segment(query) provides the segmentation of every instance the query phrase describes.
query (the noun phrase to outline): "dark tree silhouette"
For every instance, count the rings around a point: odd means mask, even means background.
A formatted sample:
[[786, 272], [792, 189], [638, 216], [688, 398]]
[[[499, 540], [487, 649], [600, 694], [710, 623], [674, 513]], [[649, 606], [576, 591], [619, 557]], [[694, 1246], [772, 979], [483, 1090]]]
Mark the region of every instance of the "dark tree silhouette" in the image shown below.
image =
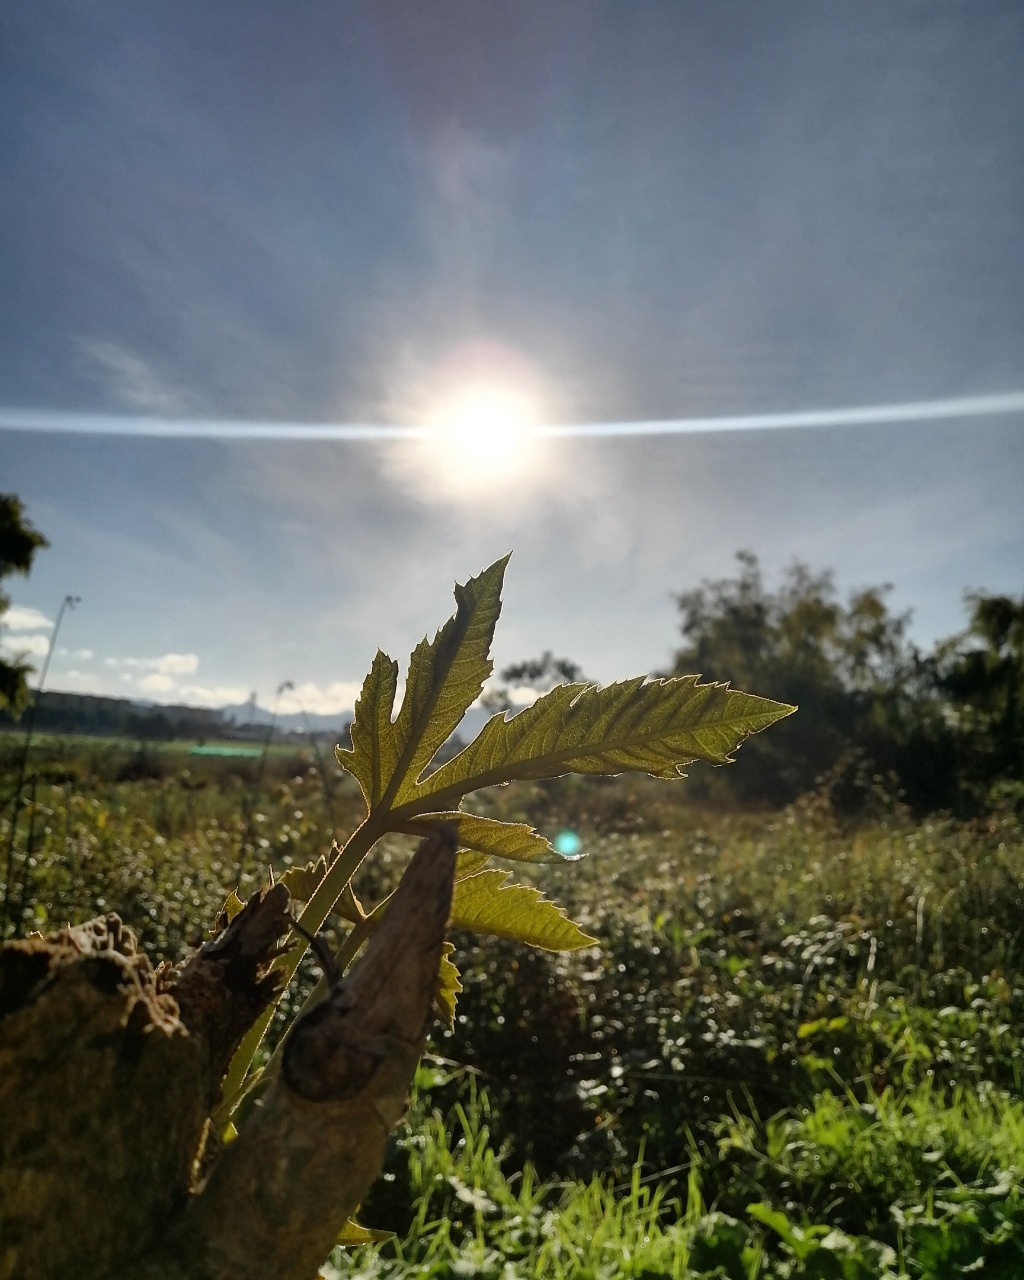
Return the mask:
[[770, 803], [786, 802], [809, 788], [844, 759], [869, 760], [869, 767], [893, 771], [920, 793], [933, 789], [924, 774], [933, 770], [935, 751], [922, 749], [922, 734], [939, 723], [938, 701], [928, 669], [907, 635], [910, 614], [893, 614], [887, 602], [889, 584], [858, 589], [841, 599], [832, 572], [817, 572], [796, 561], [785, 572], [777, 590], [768, 589], [755, 553], [740, 551], [736, 576], [708, 581], [678, 596], [685, 645], [675, 656], [674, 673], [698, 673], [708, 680], [729, 679], [739, 687], [764, 689], [768, 696], [797, 704], [799, 713], [780, 725], [771, 742], [752, 742], [742, 778], [729, 777], [723, 785], [742, 788], [742, 798]]
[[556, 657], [547, 649], [540, 657], [511, 664], [502, 669], [499, 678], [502, 683], [484, 695], [483, 703], [490, 711], [512, 710], [511, 690], [519, 686], [529, 686], [539, 693], [543, 693], [562, 683], [590, 683], [578, 664], [570, 659]]
[[1024, 594], [1020, 598], [973, 592], [966, 597], [970, 617], [965, 631], [941, 645], [937, 660], [940, 683], [952, 703], [952, 719], [961, 740], [970, 746], [964, 761], [974, 783], [1002, 777], [1024, 780]]
[[[44, 536], [33, 527], [26, 517], [23, 504], [14, 494], [0, 494], [0, 581], [13, 573], [28, 574], [36, 552], [49, 544]], [[27, 678], [33, 669], [29, 663], [18, 657], [8, 661], [0, 657], [0, 708], [9, 708], [16, 713], [22, 708], [27, 698]], [[0, 627], [4, 614], [10, 606], [10, 597], [0, 587]]]

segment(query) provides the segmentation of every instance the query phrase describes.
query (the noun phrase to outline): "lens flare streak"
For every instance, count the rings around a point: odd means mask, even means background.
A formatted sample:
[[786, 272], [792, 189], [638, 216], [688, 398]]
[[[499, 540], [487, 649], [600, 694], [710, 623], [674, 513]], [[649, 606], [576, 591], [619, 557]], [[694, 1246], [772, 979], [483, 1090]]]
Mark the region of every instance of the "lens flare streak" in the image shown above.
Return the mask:
[[[1024, 390], [998, 394], [816, 410], [647, 421], [564, 424], [524, 424], [520, 429], [524, 436], [574, 438], [655, 436], [798, 428], [817, 428], [935, 421], [997, 415], [1024, 414]], [[423, 427], [381, 424], [272, 421], [213, 418], [183, 418], [0, 408], [0, 430], [78, 435], [231, 440], [360, 441], [375, 442], [423, 440], [428, 433]]]

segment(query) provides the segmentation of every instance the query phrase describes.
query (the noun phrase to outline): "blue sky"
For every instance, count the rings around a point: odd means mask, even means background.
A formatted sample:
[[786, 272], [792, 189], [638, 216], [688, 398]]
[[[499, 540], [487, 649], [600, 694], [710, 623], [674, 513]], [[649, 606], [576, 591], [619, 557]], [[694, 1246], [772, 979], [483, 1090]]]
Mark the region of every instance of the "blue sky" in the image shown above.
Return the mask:
[[442, 434], [415, 440], [254, 440], [69, 432], [89, 414], [196, 421], [429, 425], [463, 382], [525, 391], [538, 423], [643, 423], [993, 395], [1024, 390], [1024, 89], [1024, 9], [1015, 3], [803, 2], [496, 3], [444, 2], [77, 4], [42, 1], [9, 14], [0, 59], [0, 489], [19, 493], [51, 543], [29, 581], [14, 580], [5, 643], [39, 651], [64, 593], [83, 596], [65, 623], [50, 685], [168, 700], [231, 701], [294, 679], [307, 710], [343, 709], [379, 643], [399, 657], [451, 611], [450, 586], [512, 547], [499, 664], [555, 649], [602, 681], [667, 665], [677, 637], [673, 593], [730, 570], [734, 551], [750, 546], [774, 574], [794, 557], [834, 570], [845, 587], [890, 580], [924, 643], [959, 626], [964, 587], [1024, 588], [1024, 413], [812, 428], [532, 440], [500, 455]]

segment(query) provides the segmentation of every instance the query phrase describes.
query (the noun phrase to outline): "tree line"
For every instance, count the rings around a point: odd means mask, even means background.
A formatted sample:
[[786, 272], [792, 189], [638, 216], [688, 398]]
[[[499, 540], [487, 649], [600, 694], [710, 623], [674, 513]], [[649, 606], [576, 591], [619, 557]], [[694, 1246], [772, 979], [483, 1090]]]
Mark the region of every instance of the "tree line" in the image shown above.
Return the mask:
[[[944, 809], [967, 814], [1001, 802], [1024, 807], [1024, 597], [975, 591], [966, 595], [966, 621], [961, 631], [923, 651], [910, 636], [911, 613], [891, 610], [888, 584], [861, 588], [841, 596], [831, 571], [817, 571], [796, 560], [773, 589], [766, 582], [757, 555], [740, 550], [733, 576], [705, 580], [677, 596], [682, 641], [668, 674], [696, 674], [799, 706], [799, 713], [779, 724], [771, 735], [757, 735], [745, 749], [745, 769], [697, 773], [691, 781], [696, 793], [746, 804], [781, 805], [827, 782], [837, 803], [855, 808], [879, 788], [899, 795], [917, 811]], [[32, 527], [18, 498], [0, 494], [0, 577], [27, 572], [46, 539]], [[508, 688], [525, 683], [541, 691], [561, 681], [585, 679], [577, 663], [548, 654], [504, 669], [503, 686], [489, 696], [491, 707], [508, 706]], [[26, 699], [27, 662], [0, 662], [0, 711], [16, 712]], [[10, 602], [0, 592], [0, 617]]]
[[978, 591], [967, 594], [965, 626], [925, 651], [909, 636], [910, 612], [894, 613], [889, 602], [890, 584], [862, 588], [841, 596], [832, 571], [815, 571], [797, 560], [785, 572], [777, 588], [768, 587], [756, 554], [740, 551], [734, 576], [707, 580], [678, 596], [683, 643], [674, 658], [673, 673], [696, 672], [799, 705], [799, 712], [745, 747], [745, 769], [723, 771], [723, 782], [738, 800], [782, 804], [828, 780], [839, 802], [859, 807], [867, 791], [880, 786], [896, 792], [916, 810], [976, 811], [998, 801], [1024, 803], [1024, 598]]
[[[799, 706], [799, 712], [745, 745], [743, 770], [694, 771], [690, 785], [696, 798], [762, 806], [780, 806], [825, 785], [838, 808], [860, 809], [872, 796], [903, 800], [918, 812], [949, 810], [965, 816], [1001, 802], [1024, 808], [1024, 598], [974, 591], [965, 596], [967, 617], [963, 629], [925, 651], [910, 638], [911, 613], [891, 610], [889, 584], [861, 588], [841, 596], [832, 571], [817, 571], [796, 560], [773, 589], [767, 584], [756, 553], [739, 551], [734, 575], [708, 580], [676, 596], [683, 642], [666, 674], [696, 674]], [[578, 663], [546, 654], [505, 668], [489, 705], [511, 708], [511, 690], [522, 684], [541, 692], [561, 681], [586, 679]]]

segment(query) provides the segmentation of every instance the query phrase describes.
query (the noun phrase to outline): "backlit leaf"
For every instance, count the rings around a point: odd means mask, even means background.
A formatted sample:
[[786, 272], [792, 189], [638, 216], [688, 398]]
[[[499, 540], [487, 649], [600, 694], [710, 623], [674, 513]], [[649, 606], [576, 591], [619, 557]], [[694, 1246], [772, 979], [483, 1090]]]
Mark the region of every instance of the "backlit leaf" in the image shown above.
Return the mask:
[[667, 679], [636, 678], [600, 688], [576, 683], [556, 687], [510, 719], [501, 714], [491, 717], [473, 743], [434, 772], [418, 787], [416, 804], [452, 802], [469, 791], [514, 780], [545, 778], [567, 773], [602, 774], [641, 771], [663, 778], [679, 777], [682, 767], [697, 760], [723, 764], [745, 738], [793, 712], [793, 707], [732, 689], [726, 684], [699, 684], [696, 675]]
[[278, 883], [284, 884], [293, 900], [304, 903], [309, 900], [325, 876], [327, 869], [326, 857], [321, 856], [318, 860], [310, 861], [305, 867], [291, 867], [279, 876]]
[[393, 777], [399, 756], [396, 734], [392, 719], [397, 688], [398, 664], [379, 649], [355, 703], [354, 716], [350, 731], [352, 749], [336, 748], [336, 755], [340, 764], [357, 778], [368, 808], [373, 809], [380, 801], [385, 789]]
[[[356, 778], [370, 812], [329, 866], [302, 911], [297, 939], [277, 965], [286, 981], [293, 976], [305, 948], [304, 939], [319, 930], [335, 908], [362, 930], [376, 923], [377, 910], [366, 917], [351, 891], [352, 878], [381, 836], [454, 821], [462, 848], [454, 894], [453, 924], [483, 933], [505, 936], [553, 950], [581, 948], [595, 941], [533, 888], [507, 883], [508, 873], [484, 868], [486, 859], [495, 856], [530, 862], [559, 859], [557, 852], [531, 827], [460, 813], [461, 802], [468, 792], [521, 779], [542, 779], [569, 773], [609, 775], [632, 771], [673, 779], [694, 759], [724, 764], [745, 738], [796, 709], [719, 684], [700, 684], [697, 676], [663, 679], [637, 678], [600, 688], [579, 682], [556, 687], [514, 717], [493, 716], [473, 743], [430, 773], [437, 752], [461, 722], [492, 670], [489, 650], [500, 607], [506, 556], [455, 590], [457, 610], [430, 641], [425, 638], [413, 650], [401, 708], [395, 716], [399, 666], [379, 650], [357, 698], [349, 748], [337, 748], [338, 762]], [[274, 1014], [271, 1007], [254, 1022], [235, 1056], [222, 1089], [227, 1100], [239, 1097], [244, 1075]]]
[[459, 811], [444, 811], [424, 814], [409, 825], [409, 830], [416, 834], [425, 834], [432, 825], [443, 823], [455, 827], [460, 848], [521, 862], [532, 863], [561, 862], [566, 860], [538, 831], [524, 824], [506, 822]]
[[457, 881], [477, 873], [485, 867], [489, 860], [487, 855], [471, 850], [462, 850], [457, 855], [454, 879]]
[[244, 905], [236, 891], [232, 889], [222, 907], [218, 920], [217, 929], [223, 929], [242, 910]]
[[410, 789], [437, 751], [458, 726], [469, 707], [478, 698], [493, 667], [489, 653], [501, 607], [501, 591], [508, 554], [463, 585], [455, 585], [456, 613], [441, 627], [431, 642], [424, 638], [411, 654], [405, 695], [394, 729], [401, 754], [402, 776], [398, 793]]
[[566, 914], [564, 910], [548, 900], [537, 889], [517, 884], [507, 884], [511, 873], [499, 870], [486, 870], [456, 883], [452, 900], [451, 925], [478, 933], [515, 939], [546, 950], [557, 951], [575, 950], [592, 945], [596, 940], [585, 934]]
[[423, 639], [412, 651], [401, 710], [393, 720], [398, 676], [398, 665], [379, 651], [357, 699], [349, 749], [337, 748], [338, 762], [356, 777], [371, 812], [390, 809], [397, 799], [413, 794], [419, 776], [461, 721], [467, 709], [476, 700], [493, 668], [489, 652], [501, 605], [500, 594], [508, 556], [503, 557], [465, 584], [455, 584], [456, 612], [438, 631], [433, 640]]
[[451, 958], [455, 950], [454, 943], [444, 942], [438, 976], [438, 983], [435, 995], [435, 1003], [448, 1028], [454, 1028], [457, 995], [463, 990], [459, 971]]
[[394, 1238], [393, 1232], [375, 1230], [364, 1227], [353, 1219], [349, 1219], [337, 1237], [336, 1244], [343, 1247], [353, 1247], [381, 1243]]

